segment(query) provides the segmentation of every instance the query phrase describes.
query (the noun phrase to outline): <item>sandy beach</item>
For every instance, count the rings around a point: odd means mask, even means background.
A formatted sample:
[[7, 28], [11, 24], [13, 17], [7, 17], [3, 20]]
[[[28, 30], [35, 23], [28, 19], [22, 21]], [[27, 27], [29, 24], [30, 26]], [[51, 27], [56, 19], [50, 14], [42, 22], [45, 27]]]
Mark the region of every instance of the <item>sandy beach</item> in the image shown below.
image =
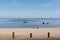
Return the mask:
[[[60, 39], [60, 28], [37, 28], [39, 29], [35, 28], [0, 28], [0, 40], [13, 40], [11, 39], [19, 40], [17, 39], [22, 40], [30, 40], [28, 39], [33, 40], [42, 40], [40, 39], [44, 40], [50, 39], [49, 40], [55, 39], [53, 40], [57, 39], [56, 40]], [[48, 31], [50, 33], [48, 38]], [[30, 33], [32, 33], [31, 37], [30, 38]], [[13, 34], [14, 31], [14, 36]], [[13, 37], [14, 37], [14, 38], [13, 39]]]

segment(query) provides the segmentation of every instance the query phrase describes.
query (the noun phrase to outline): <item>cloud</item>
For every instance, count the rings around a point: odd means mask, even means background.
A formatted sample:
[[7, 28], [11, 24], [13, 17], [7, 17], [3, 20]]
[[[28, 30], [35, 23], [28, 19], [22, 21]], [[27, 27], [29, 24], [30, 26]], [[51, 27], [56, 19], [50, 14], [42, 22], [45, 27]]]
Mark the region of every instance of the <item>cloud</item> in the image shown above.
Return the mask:
[[[40, 7], [51, 6], [51, 4], [49, 3], [37, 4], [32, 4], [29, 6], [30, 5], [25, 5], [21, 3], [20, 4], [21, 0], [11, 0], [12, 4], [13, 5], [19, 7]], [[28, 4], [28, 3], [27, 2], [27, 4]]]
[[44, 13], [48, 11], [43, 10], [34, 10], [33, 12], [40, 13]]
[[30, 6], [32, 7], [48, 7], [53, 6], [49, 3], [44, 3], [42, 4], [36, 4]]
[[21, 3], [20, 4], [21, 0], [11, 0], [11, 2], [12, 6], [21, 7], [26, 7], [26, 5], [25, 5]]
[[52, 4], [47, 3], [45, 4], [40, 4], [40, 6], [50, 6]]

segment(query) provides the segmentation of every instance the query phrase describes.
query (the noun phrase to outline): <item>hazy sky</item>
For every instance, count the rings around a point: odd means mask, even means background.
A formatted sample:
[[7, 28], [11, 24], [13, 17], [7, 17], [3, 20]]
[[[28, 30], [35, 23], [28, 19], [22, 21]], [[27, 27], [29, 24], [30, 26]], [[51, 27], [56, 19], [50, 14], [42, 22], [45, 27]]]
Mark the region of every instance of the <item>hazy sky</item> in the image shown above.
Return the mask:
[[60, 18], [60, 0], [0, 0], [0, 18]]

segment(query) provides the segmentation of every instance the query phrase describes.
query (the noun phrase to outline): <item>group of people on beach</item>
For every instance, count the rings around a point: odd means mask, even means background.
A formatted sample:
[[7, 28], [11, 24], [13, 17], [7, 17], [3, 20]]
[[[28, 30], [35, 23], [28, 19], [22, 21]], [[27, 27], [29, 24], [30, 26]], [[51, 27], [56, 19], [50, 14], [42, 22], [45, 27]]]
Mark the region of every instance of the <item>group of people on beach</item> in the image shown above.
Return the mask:
[[42, 24], [50, 24], [47, 22], [42, 22]]
[[[48, 22], [44, 22], [43, 20], [42, 24], [50, 24]], [[27, 23], [25, 20], [23, 23]]]

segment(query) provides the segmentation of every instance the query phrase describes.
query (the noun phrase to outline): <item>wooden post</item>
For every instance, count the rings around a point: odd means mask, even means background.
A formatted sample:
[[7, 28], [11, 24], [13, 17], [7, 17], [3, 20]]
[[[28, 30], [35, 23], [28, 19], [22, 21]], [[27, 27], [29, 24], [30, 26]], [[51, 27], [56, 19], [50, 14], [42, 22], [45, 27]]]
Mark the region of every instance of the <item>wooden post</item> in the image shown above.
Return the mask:
[[15, 32], [13, 32], [12, 35], [12, 39], [16, 38], [15, 37]]
[[32, 33], [30, 33], [30, 38], [32, 38]]
[[50, 32], [48, 32], [48, 39], [50, 36]]

